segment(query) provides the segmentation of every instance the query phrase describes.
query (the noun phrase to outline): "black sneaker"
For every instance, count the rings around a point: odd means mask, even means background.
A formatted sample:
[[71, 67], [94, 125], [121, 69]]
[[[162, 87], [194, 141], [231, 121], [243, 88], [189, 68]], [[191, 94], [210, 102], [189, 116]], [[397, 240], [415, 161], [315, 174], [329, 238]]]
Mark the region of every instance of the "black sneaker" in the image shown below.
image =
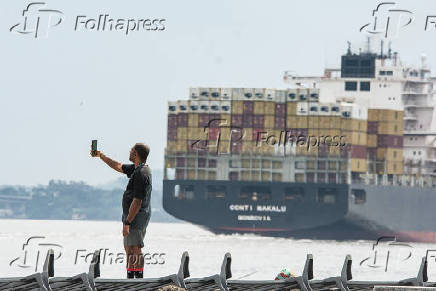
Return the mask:
[[136, 271], [134, 272], [135, 278], [143, 278], [143, 271]]

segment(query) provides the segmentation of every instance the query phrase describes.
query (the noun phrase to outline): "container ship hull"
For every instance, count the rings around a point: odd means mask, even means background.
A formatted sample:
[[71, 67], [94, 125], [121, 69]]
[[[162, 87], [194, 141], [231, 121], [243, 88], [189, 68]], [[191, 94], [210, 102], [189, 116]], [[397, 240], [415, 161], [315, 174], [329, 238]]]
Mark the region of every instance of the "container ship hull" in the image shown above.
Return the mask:
[[[175, 217], [204, 227], [216, 233], [252, 233], [269, 236], [288, 237], [307, 239], [331, 239], [335, 240], [368, 239], [375, 240], [382, 236], [393, 236], [399, 241], [436, 242], [436, 215], [432, 208], [436, 201], [434, 190], [427, 188], [417, 188], [394, 186], [351, 184], [289, 183], [241, 181], [193, 180], [164, 180], [163, 195], [163, 205], [165, 210]], [[207, 195], [210, 186], [225, 189], [225, 193]], [[183, 190], [179, 193], [175, 192], [178, 187]], [[190, 190], [187, 196], [183, 189]]]

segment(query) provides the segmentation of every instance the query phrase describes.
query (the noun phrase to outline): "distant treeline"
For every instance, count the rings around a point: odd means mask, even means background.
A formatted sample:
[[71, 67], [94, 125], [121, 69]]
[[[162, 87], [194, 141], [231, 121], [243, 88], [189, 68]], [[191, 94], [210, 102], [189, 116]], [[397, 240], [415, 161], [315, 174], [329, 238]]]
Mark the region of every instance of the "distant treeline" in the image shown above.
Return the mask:
[[[10, 186], [5, 186], [0, 188], [0, 218], [17, 218], [40, 219], [81, 219], [104, 220], [120, 220], [122, 212], [121, 203], [122, 196], [124, 191], [121, 187], [112, 189], [104, 189], [91, 186], [83, 182], [69, 182], [58, 180], [52, 180], [46, 185], [42, 185], [32, 187]], [[162, 195], [161, 190], [158, 191], [153, 188], [151, 201], [152, 205], [152, 221], [160, 221], [167, 222], [176, 221], [172, 217], [165, 213], [162, 207]]]

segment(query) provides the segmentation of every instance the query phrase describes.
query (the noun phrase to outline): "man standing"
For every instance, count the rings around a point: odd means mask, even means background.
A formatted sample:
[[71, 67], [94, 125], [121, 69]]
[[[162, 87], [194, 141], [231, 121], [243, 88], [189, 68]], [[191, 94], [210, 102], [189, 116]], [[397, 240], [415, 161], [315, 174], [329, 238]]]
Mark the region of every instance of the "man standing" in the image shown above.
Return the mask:
[[121, 173], [126, 174], [129, 180], [122, 199], [123, 216], [122, 214], [124, 245], [127, 258], [127, 278], [143, 278], [143, 272], [144, 258], [141, 250], [144, 246], [144, 238], [151, 214], [150, 202], [152, 186], [152, 178], [149, 166], [145, 164], [150, 151], [148, 146], [142, 143], [137, 143], [131, 148], [129, 159], [133, 164], [122, 164], [109, 158], [100, 151], [96, 151], [94, 155], [91, 150], [91, 156], [99, 157], [111, 168]]

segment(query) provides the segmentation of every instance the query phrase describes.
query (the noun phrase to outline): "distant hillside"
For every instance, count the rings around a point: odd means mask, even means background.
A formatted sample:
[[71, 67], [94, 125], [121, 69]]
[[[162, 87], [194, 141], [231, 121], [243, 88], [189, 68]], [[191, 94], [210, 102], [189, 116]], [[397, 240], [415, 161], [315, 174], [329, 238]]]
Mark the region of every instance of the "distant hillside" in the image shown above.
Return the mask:
[[[51, 180], [48, 185], [40, 185], [32, 187], [10, 186], [0, 186], [0, 218], [56, 219], [80, 219], [103, 220], [120, 220], [122, 212], [121, 205], [121, 201], [123, 193], [128, 181], [127, 177], [122, 177], [112, 182], [94, 187], [81, 182]], [[163, 172], [158, 170], [153, 170], [153, 184], [151, 200], [152, 214], [151, 221], [158, 222], [173, 222], [180, 221], [167, 214], [163, 209], [162, 204], [162, 186]]]

